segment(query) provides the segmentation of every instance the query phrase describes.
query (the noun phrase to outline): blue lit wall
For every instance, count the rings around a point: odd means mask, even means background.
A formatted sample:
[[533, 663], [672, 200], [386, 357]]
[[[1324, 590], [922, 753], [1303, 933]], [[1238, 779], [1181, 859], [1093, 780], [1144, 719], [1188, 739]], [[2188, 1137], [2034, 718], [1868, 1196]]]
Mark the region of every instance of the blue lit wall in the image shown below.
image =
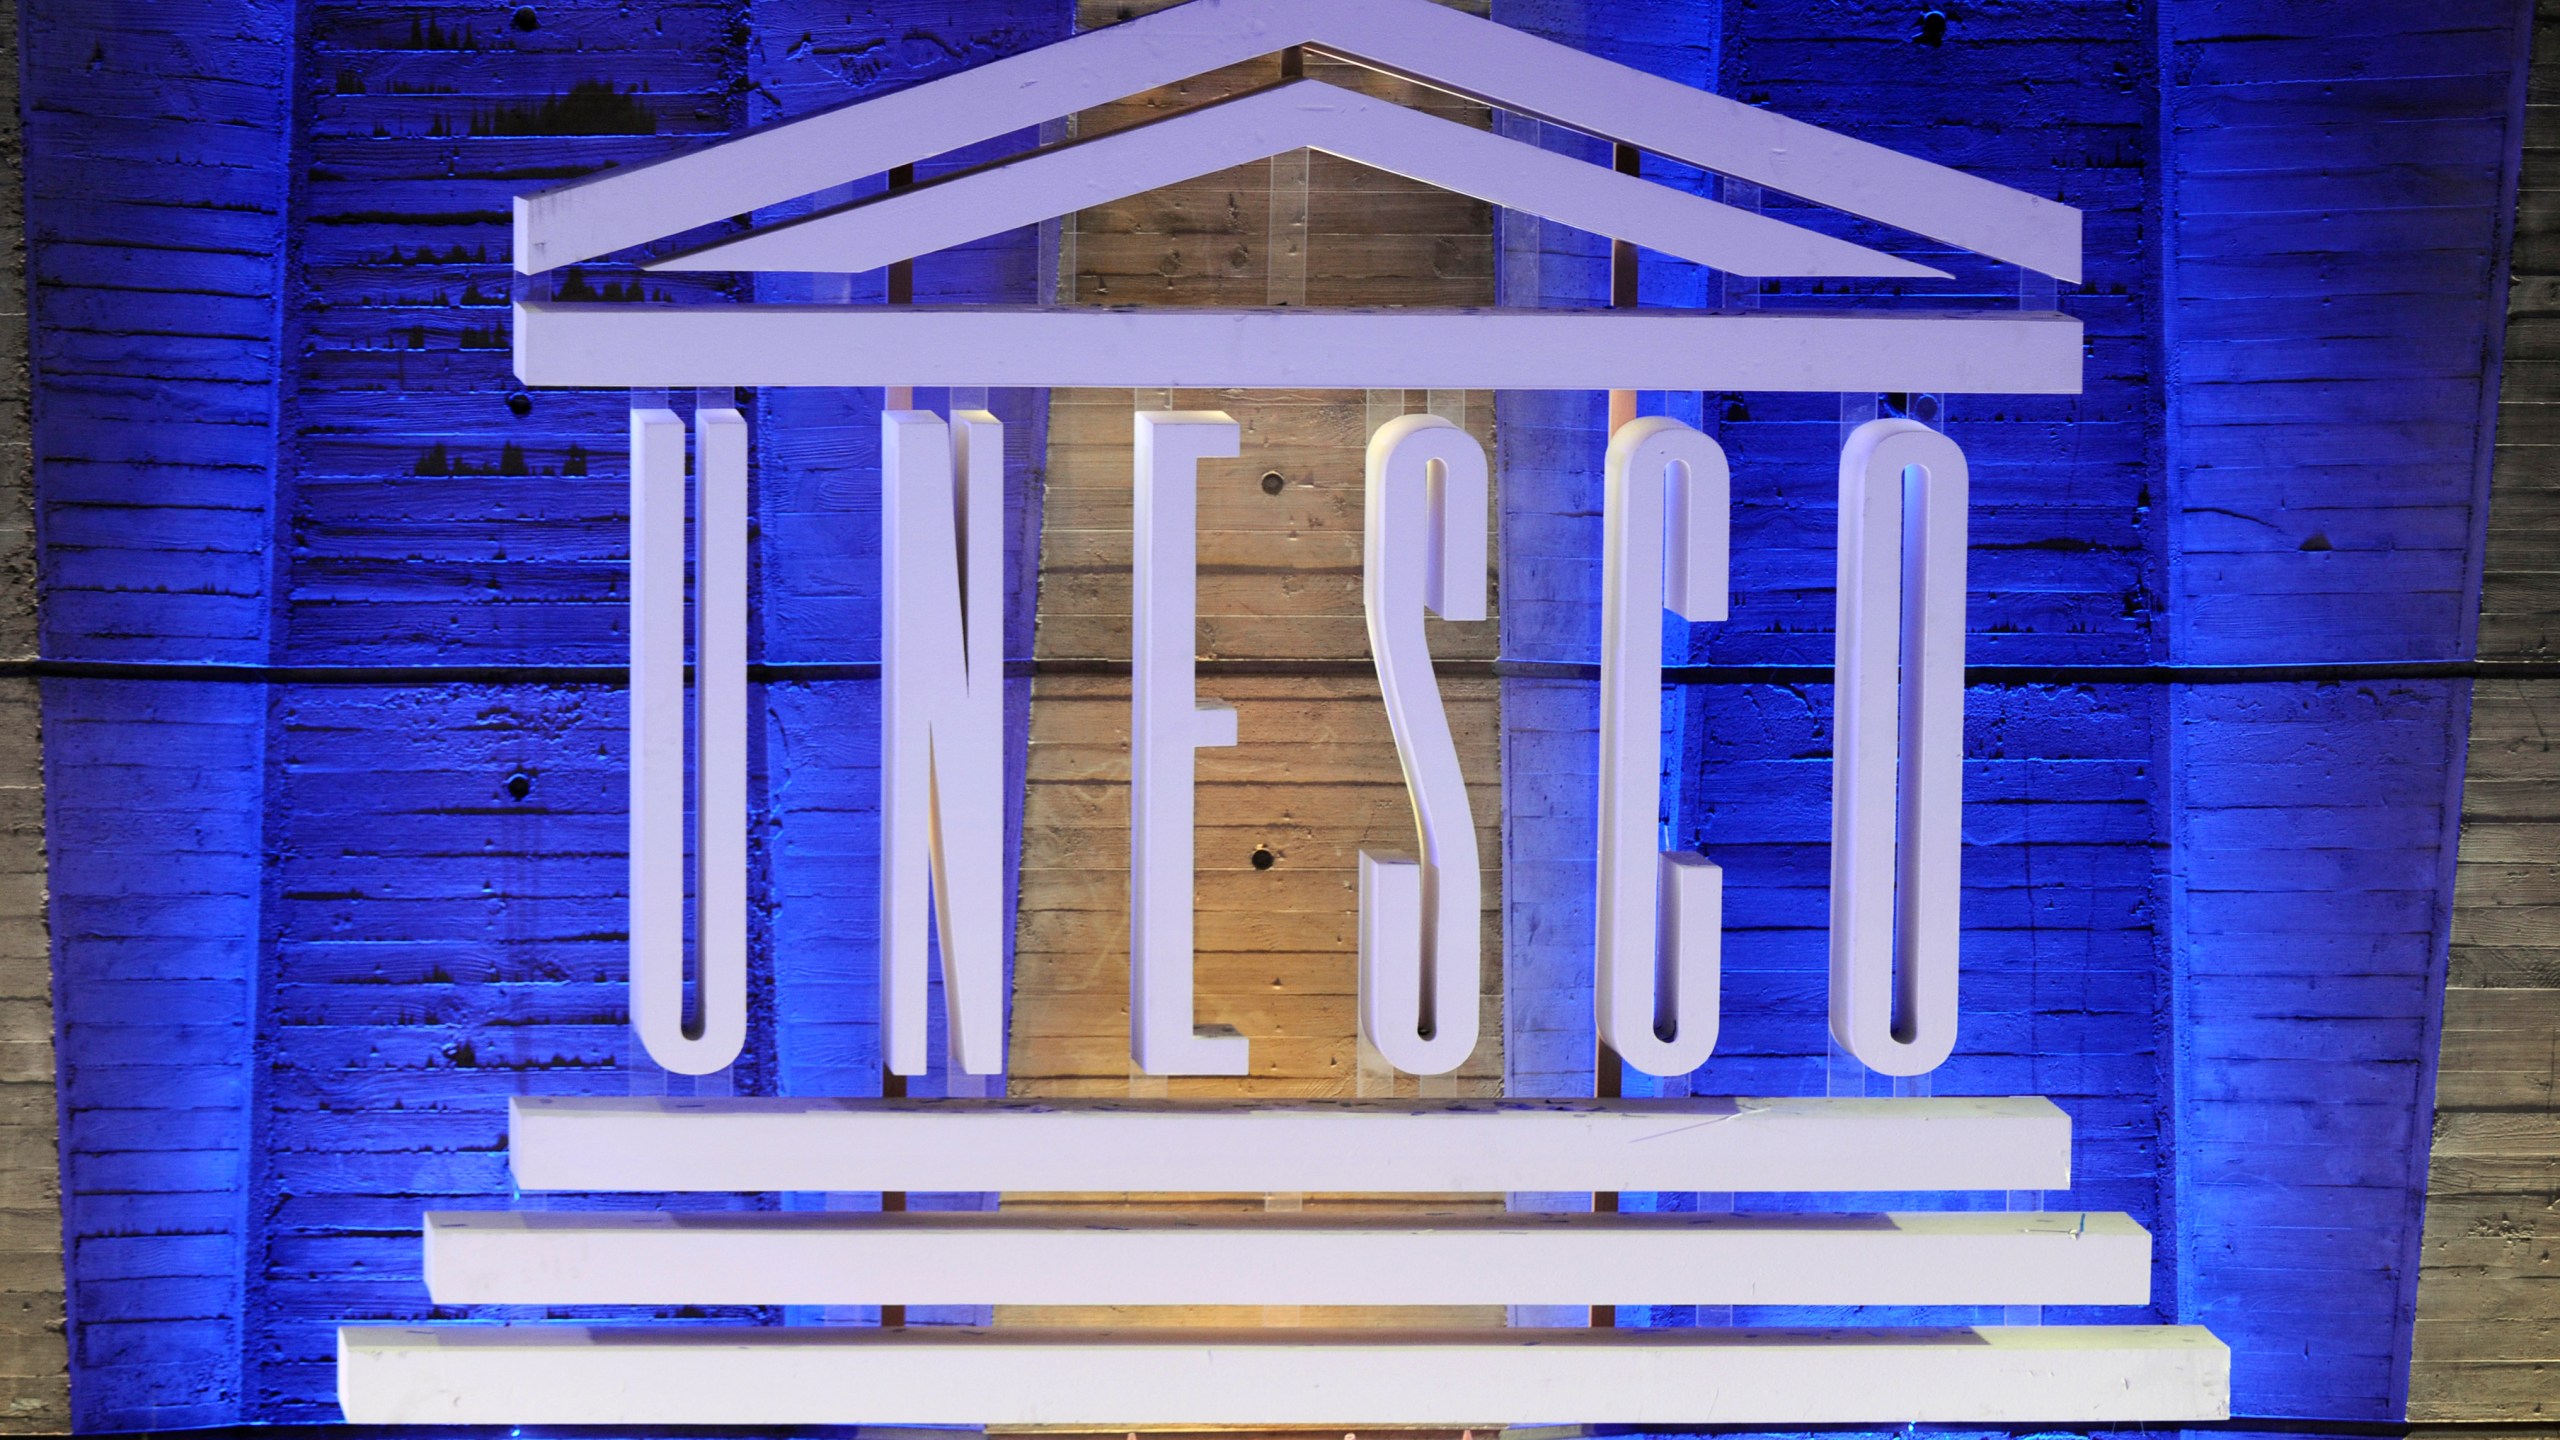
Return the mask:
[[[2183, 667], [2336, 665], [2469, 658], [2474, 650], [2488, 473], [2488, 402], [2495, 397], [2527, 7], [2478, 3], [2366, 12], [2314, 32], [2289, 5], [2175, 3], [2160, 26], [2168, 570], [2167, 658]], [[2181, 1198], [2178, 1305], [2233, 1344], [2236, 1384], [2256, 1414], [2398, 1417], [2403, 1407], [2426, 1162], [2469, 684], [2402, 674], [2386, 679], [2171, 687], [2166, 831], [2177, 1126], [2170, 1154]]]
[[[285, 393], [280, 282], [288, 225], [294, 8], [286, 3], [222, 5], [110, 29], [108, 11], [69, 1], [21, 7], [43, 564], [42, 648], [51, 658], [256, 667], [274, 655], [273, 579], [279, 546], [277, 409]], [[88, 1427], [209, 1424], [244, 1414], [244, 1271], [265, 1230], [241, 1192], [252, 1167], [253, 1021], [266, 935], [268, 694], [202, 671], [164, 680], [48, 679], [44, 691], [66, 1230], [76, 1404]]]
[[[1497, 16], [1646, 68], [2073, 204], [2087, 213], [2089, 274], [2064, 302], [2091, 337], [2085, 395], [1945, 401], [1936, 421], [1966, 449], [1973, 473], [1968, 657], [2012, 676], [1968, 691], [1964, 1026], [1955, 1059], [1926, 1082], [1939, 1094], [2048, 1094], [2074, 1117], [2076, 1186], [2047, 1204], [2128, 1212], [2159, 1234], [2154, 1293], [2173, 1295], [2175, 1203], [2160, 1162], [2172, 1124], [2166, 1054], [2160, 772], [2166, 693], [2126, 675], [2164, 658], [2162, 535], [2151, 515], [2159, 465], [2158, 280], [2148, 168], [2153, 32], [2145, 13], [2036, 7], [1968, 18], [1933, 46], [1917, 40], [1913, 11], [1785, 5], [1647, 6], [1632, 26], [1588, 8], [1520, 0]], [[1837, 453], [1848, 422], [1875, 415], [1875, 395], [1641, 396], [1641, 407], [1698, 422], [1726, 448], [1735, 476], [1733, 607], [1727, 622], [1675, 629], [1668, 657], [1697, 666], [1665, 722], [1681, 760], [1666, 773], [1663, 816], [1679, 844], [1703, 849], [1726, 873], [1725, 1021], [1715, 1058], [1691, 1080], [1698, 1093], [1865, 1094], [1869, 1076], [1829, 1052], [1826, 1023]], [[1513, 1081], [1549, 1093], [1590, 1093], [1592, 866], [1586, 857], [1595, 816], [1596, 694], [1589, 682], [1513, 680], [1506, 710], [1513, 810], [1554, 810], [1559, 789], [1578, 810], [1514, 828], [1509, 891]], [[1587, 663], [1598, 658], [1601, 396], [1504, 396], [1505, 654]], [[1783, 295], [1858, 293], [1866, 305], [2017, 306], [2017, 271], [1769, 195], [1768, 213], [1920, 257], [1956, 275], [1957, 286], [1786, 282]], [[1541, 298], [1551, 305], [1605, 301], [1605, 242], [1541, 226]], [[2000, 1322], [2000, 1311], [1741, 1309], [1734, 1324]], [[1717, 304], [1714, 279], [1679, 261], [1643, 255], [1639, 297], [1646, 306]], [[2006, 1196], [1740, 1196], [1744, 1210], [1933, 1208]], [[2037, 82], [2034, 107], [1992, 123], [1963, 98], [2018, 85]], [[2172, 1311], [2051, 1311], [2054, 1322], [2156, 1321]], [[2102, 90], [2041, 82], [2086, 71], [2121, 76]], [[1540, 439], [1512, 447], [1513, 425]], [[1685, 1324], [1679, 1310], [1640, 1318]], [[2056, 683], [2069, 670], [2105, 678]]]
[[[414, 1231], [423, 1204], [505, 1197], [504, 1097], [668, 1086], [630, 1059], [622, 1025], [623, 397], [516, 391], [504, 358], [507, 196], [1064, 36], [1066, 0], [363, 3], [224, 0], [146, 7], [26, 0], [25, 33], [45, 655], [67, 666], [45, 691], [75, 1407], [86, 1429], [335, 1418], [329, 1330], [343, 1318], [426, 1316]], [[2468, 657], [2523, 32], [2518, 5], [2480, 0], [2338, 12], [2273, 0], [1952, 7], [1761, 0], [1493, 0], [1505, 22], [2083, 207], [2092, 273], [2059, 303], [2090, 327], [2089, 391], [2071, 400], [1954, 400], [1944, 423], [1974, 459], [1971, 650], [1969, 706], [1966, 1036], [1937, 1093], [2049, 1093], [2075, 1116], [2078, 1186], [2048, 1203], [2129, 1210], [2160, 1238], [2153, 1316], [2207, 1322], [2232, 1343], [2242, 1415], [2387, 1420], [2401, 1409], [2466, 683], [2377, 666]], [[1828, 798], [1835, 398], [1647, 396], [1718, 435], [1736, 465], [1734, 618], [1675, 637], [1698, 670], [1671, 709], [1664, 819], [1728, 872], [1728, 1023], [1699, 1091], [1824, 1093], [1845, 1083], [1820, 1044]], [[755, 761], [758, 1017], [739, 1088], [856, 1094], [878, 1085], [869, 982], [876, 852], [876, 398], [772, 393], [756, 407], [763, 732]], [[1589, 687], [1507, 681], [1506, 783], [1517, 793], [1507, 913], [1512, 1082], [1536, 1094], [1588, 1086], [1588, 866], [1542, 859], [1588, 846]], [[1598, 396], [1504, 398], [1505, 655], [1588, 661], [1596, 638]], [[1606, 283], [1598, 242], [1548, 226], [1504, 248], [1507, 298], [1587, 304]], [[919, 265], [917, 298], [1031, 298], [1038, 268], [1027, 231]], [[1026, 655], [1037, 486], [1015, 488], [1016, 654]], [[1646, 304], [1713, 304], [1715, 277], [1647, 256]], [[1001, 395], [1018, 477], [1044, 454], [1039, 396]], [[1989, 303], [2016, 303], [2015, 272], [1932, 252]]]
[[[2048, 1093], [2074, 1115], [2076, 1187], [2048, 1204], [2129, 1210], [2159, 1237], [2152, 1316], [2206, 1322], [2232, 1344], [2238, 1414], [2384, 1420], [2402, 1414], [2467, 686], [2409, 663], [2469, 659], [2522, 61], [2524, 9], [2505, 3], [2358, 12], [2251, 3], [2014, 7], [1584, 5], [1496, 0], [1505, 21], [1646, 68], [2072, 203], [2087, 212], [2090, 275], [2061, 304], [2089, 328], [2088, 391], [2074, 400], [1954, 400], [1943, 422], [1974, 462], [1969, 655], [1981, 672], [1969, 692], [1965, 1035], [1937, 1093]], [[1829, 663], [1839, 403], [1829, 397], [1705, 396], [1704, 421], [1735, 463], [1735, 611], [1680, 638], [1698, 667], [1674, 717], [1683, 762], [1665, 775], [1664, 821], [1727, 872], [1726, 1030], [1696, 1088], [1718, 1093], [1855, 1091], [1823, 1049], [1830, 687], [1799, 669]], [[1525, 1092], [1588, 1093], [1591, 866], [1553, 834], [1588, 834], [1596, 701], [1585, 683], [1509, 681], [1505, 779], [1516, 807], [1508, 905], [1512, 1082]], [[1597, 656], [1600, 397], [1504, 397], [1505, 654], [1585, 663]], [[1601, 242], [1515, 222], [1503, 276], [1511, 303], [1595, 304], [1607, 295]], [[1643, 304], [1712, 304], [1691, 267], [1644, 256]], [[2015, 303], [2015, 273], [1934, 253], [1987, 303]], [[1768, 1197], [1770, 1208], [1873, 1204], [1878, 1197]], [[1840, 1317], [1789, 1310], [1736, 1316], [1779, 1323]], [[1680, 414], [1693, 397], [1644, 396], [1644, 408]]]
[[[808, 4], [538, 5], [216, 4], [142, 16], [85, 6], [28, 6], [30, 106], [45, 142], [31, 178], [43, 348], [47, 655], [53, 659], [192, 662], [184, 678], [50, 681], [57, 949], [62, 1004], [76, 1411], [87, 1429], [337, 1417], [331, 1359], [340, 1318], [427, 1316], [415, 1232], [423, 1205], [506, 1197], [503, 1105], [510, 1094], [668, 1088], [628, 1053], [622, 996], [625, 600], [623, 396], [520, 391], [506, 362], [507, 208], [513, 193], [955, 69], [1066, 34], [1063, 9], [960, 1], [895, 14]], [[854, 1094], [879, 1087], [871, 986], [876, 874], [877, 394], [755, 396], [763, 733], [755, 760], [757, 1038], [734, 1076], [740, 1089]], [[918, 265], [918, 298], [1032, 299], [1035, 237], [1023, 231]], [[1016, 536], [1036, 535], [1045, 410], [1038, 394], [1004, 393]], [[1016, 540], [1015, 653], [1028, 655], [1031, 543]]]

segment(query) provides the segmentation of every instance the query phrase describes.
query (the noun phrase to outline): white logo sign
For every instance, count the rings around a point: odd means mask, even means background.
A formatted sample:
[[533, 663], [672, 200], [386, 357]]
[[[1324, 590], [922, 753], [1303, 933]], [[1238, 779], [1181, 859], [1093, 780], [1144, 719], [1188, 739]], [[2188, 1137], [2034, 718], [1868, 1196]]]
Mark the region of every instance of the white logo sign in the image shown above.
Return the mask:
[[[1462, 1425], [1563, 1417], [1612, 1424], [2178, 1421], [2227, 1414], [2227, 1353], [2196, 1327], [1401, 1331], [462, 1326], [343, 1331], [341, 1390], [351, 1420], [524, 1424]], [[529, 1213], [429, 1216], [428, 1280], [440, 1304], [2144, 1305], [2150, 1238], [2126, 1216], [1958, 1210], [1901, 1215], [1482, 1215], [1355, 1222], [1302, 1216], [1069, 1223], [1038, 1215]], [[2069, 1120], [2042, 1098], [1216, 1105], [844, 1100], [520, 1100], [510, 1159], [522, 1189], [654, 1192], [2019, 1192], [2069, 1188]], [[1002, 386], [2078, 393], [2081, 327], [2060, 313], [1878, 310], [1353, 311], [561, 303], [528, 297], [515, 306], [516, 368], [526, 383], [599, 387]], [[1304, 46], [2074, 282], [2081, 216], [2070, 208], [1697, 91], [1420, 0], [1200, 0], [894, 94], [518, 201], [516, 263], [535, 275], [672, 237], [1288, 47]], [[1924, 1076], [1956, 1046], [1967, 458], [1943, 433], [1891, 418], [1855, 428], [1841, 450], [1830, 1031], [1873, 1071]], [[985, 410], [893, 407], [883, 412], [882, 1031], [889, 1071], [926, 1073], [929, 935], [938, 935], [954, 1072], [992, 1075], [1005, 1063], [1001, 424]], [[1745, 276], [1932, 277], [1928, 266], [1314, 80], [1302, 79], [662, 255], [656, 270], [862, 271], [1306, 147]], [[718, 402], [694, 410], [694, 780], [686, 767], [686, 420], [659, 400], [632, 409], [632, 1018], [650, 1056], [677, 1073], [722, 1071], [746, 1038], [747, 422]], [[1658, 839], [1663, 610], [1700, 624], [1726, 616], [1730, 470], [1714, 439], [1668, 418], [1624, 423], [1607, 443], [1593, 1026], [1625, 1063], [1665, 1077], [1697, 1070], [1719, 1035], [1722, 871]], [[1359, 1027], [1388, 1063], [1421, 1076], [1455, 1071], [1476, 1047], [1484, 864], [1423, 621], [1485, 616], [1490, 466], [1463, 428], [1418, 414], [1380, 425], [1367, 442], [1363, 598], [1376, 671], [1416, 821], [1413, 854], [1359, 856]], [[1194, 752], [1264, 742], [1196, 688], [1197, 464], [1240, 453], [1239, 425], [1221, 412], [1135, 413], [1129, 1045], [1149, 1075], [1245, 1075], [1249, 1039], [1197, 1024], [1193, 986]], [[695, 856], [697, 1023], [685, 1022], [687, 849]]]

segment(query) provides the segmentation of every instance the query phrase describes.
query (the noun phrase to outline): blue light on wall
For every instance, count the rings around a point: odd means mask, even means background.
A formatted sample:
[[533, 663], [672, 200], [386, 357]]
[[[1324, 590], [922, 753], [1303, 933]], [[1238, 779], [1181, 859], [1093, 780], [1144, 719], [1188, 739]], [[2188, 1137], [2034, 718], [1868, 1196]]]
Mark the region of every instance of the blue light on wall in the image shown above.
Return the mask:
[[[47, 760], [75, 1406], [85, 1429], [335, 1419], [330, 1332], [341, 1319], [432, 1316], [415, 1267], [419, 1209], [505, 1199], [504, 1098], [668, 1086], [630, 1056], [622, 1002], [623, 396], [519, 390], [505, 353], [509, 195], [974, 64], [1069, 33], [1065, 0], [621, 5], [229, 0], [148, 14], [38, 0], [23, 5], [45, 657], [105, 667], [46, 681]], [[1965, 1039], [1936, 1092], [2052, 1094], [2076, 1120], [2076, 1189], [2047, 1203], [2129, 1211], [2160, 1237], [2152, 1317], [2208, 1323], [2233, 1344], [2239, 1414], [2386, 1421], [2401, 1414], [2467, 684], [2388, 668], [2469, 655], [2522, 31], [2512, 6], [2467, 0], [2321, 32], [2296, 7], [2221, 1], [1986, 10], [1728, 0], [1494, 0], [1504, 22], [2083, 207], [2093, 272], [2057, 302], [2090, 327], [2089, 390], [2071, 400], [1954, 400], [1937, 418], [1974, 460]], [[1687, 630], [1663, 820], [1729, 874], [1727, 1037], [1699, 1092], [1817, 1093], [1866, 1082], [1821, 1050], [1834, 464], [1844, 407], [1823, 397], [1646, 396], [1716, 434], [1735, 460], [1733, 619]], [[879, 1084], [869, 979], [876, 901], [876, 395], [756, 395], [761, 748], [754, 767], [759, 1008], [741, 1089], [862, 1094]], [[1529, 662], [1590, 660], [1598, 610], [1598, 396], [1503, 398], [1504, 655]], [[1587, 817], [1546, 807], [1513, 820], [1507, 904], [1510, 1083], [1522, 1094], [1589, 1085], [1588, 914]], [[1508, 679], [1505, 778], [1517, 793], [1588, 794], [1587, 684]], [[1504, 218], [1506, 300], [1589, 304], [1606, 295], [1601, 242]], [[1037, 237], [1021, 232], [918, 265], [918, 299], [1031, 298], [1040, 281]], [[1000, 394], [1015, 477], [1013, 654], [1027, 656], [1045, 406]], [[1722, 277], [1646, 255], [1645, 304], [1726, 303]], [[1982, 296], [2046, 304], [2032, 277], [1932, 252]], [[1791, 221], [1855, 229], [1766, 195]]]

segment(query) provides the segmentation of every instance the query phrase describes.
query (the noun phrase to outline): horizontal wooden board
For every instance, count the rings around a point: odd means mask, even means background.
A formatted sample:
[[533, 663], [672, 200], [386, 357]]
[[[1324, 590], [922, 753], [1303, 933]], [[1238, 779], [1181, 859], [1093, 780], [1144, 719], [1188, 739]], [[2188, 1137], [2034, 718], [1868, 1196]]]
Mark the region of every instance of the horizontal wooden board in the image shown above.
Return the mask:
[[[2435, 1122], [2407, 1387], [2410, 1420], [2525, 1420], [2543, 1415], [2560, 1379], [2560, 1285], [2552, 1284], [2550, 1214], [2560, 1200], [2559, 1139], [2548, 1119], [2560, 1070], [2560, 802], [2550, 720], [2560, 714], [2560, 688], [2539, 680], [2489, 677], [2473, 683], [2450, 949], [2435, 1086]], [[2560, 155], [2536, 139], [2549, 121], [2528, 110], [2505, 318], [2507, 367], [2501, 380], [2476, 652], [2485, 658], [2547, 658], [2560, 634], [2560, 577], [2551, 564], [2551, 446], [2560, 370], [2548, 363], [2557, 332], [2550, 314], [2560, 277], [2560, 210], [2548, 198], [2560, 176]], [[2541, 91], [2560, 81], [2560, 52], [2546, 23], [2533, 38], [2529, 83]]]

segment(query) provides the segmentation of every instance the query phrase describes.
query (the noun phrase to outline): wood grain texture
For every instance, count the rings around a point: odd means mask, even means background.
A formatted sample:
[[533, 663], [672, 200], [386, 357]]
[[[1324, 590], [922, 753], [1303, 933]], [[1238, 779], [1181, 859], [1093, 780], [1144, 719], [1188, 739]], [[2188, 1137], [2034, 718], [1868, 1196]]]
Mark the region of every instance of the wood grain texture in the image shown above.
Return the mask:
[[[2524, 1401], [2547, 1399], [2560, 1348], [2560, 1290], [2554, 1283], [2552, 1212], [2560, 1207], [2560, 935], [2560, 800], [2545, 724], [2560, 720], [2560, 689], [2546, 682], [2493, 680], [2476, 683], [2451, 948], [2436, 1089], [2436, 1118], [2413, 1355], [2410, 1417], [2429, 1420], [2521, 1419], [2544, 1413]], [[2510, 523], [2501, 499], [2491, 510], [2492, 529]]]
[[[2505, 166], [2521, 129], [2513, 112], [2523, 36], [2513, 0], [2344, 14], [2238, 0], [2167, 0], [2160, 14], [2159, 227], [2166, 260], [2162, 335], [2166, 658], [2179, 665], [2444, 659], [2469, 655], [2476, 523], [2490, 453]], [[2468, 686], [2451, 682], [2172, 688], [2165, 785], [2174, 1075], [2175, 1282], [2179, 1315], [2207, 1323], [2231, 1346], [2234, 1412], [2394, 1423], [2406, 1413], [2424, 1202], [2426, 1125]]]
[[[1421, 1082], [1362, 1062], [1356, 1024], [1357, 868], [1360, 851], [1412, 854], [1416, 825], [1373, 677], [1279, 674], [1202, 681], [1202, 696], [1237, 706], [1240, 745], [1198, 754], [1197, 1006], [1201, 1023], [1230, 1023], [1252, 1039], [1252, 1073], [1240, 1079], [1173, 1078], [1163, 1088], [1175, 1098], [1418, 1095]], [[1364, 391], [1053, 391], [1036, 646], [1043, 659], [1129, 656], [1133, 409], [1223, 409], [1241, 424], [1241, 456], [1200, 467], [1199, 655], [1272, 661], [1367, 659], [1362, 599], [1363, 457], [1372, 414]], [[1034, 682], [1008, 1092], [1018, 1096], [1116, 1096], [1155, 1084], [1131, 1074], [1127, 1015], [1129, 683], [1125, 677], [1048, 675]], [[1303, 304], [1316, 305], [1483, 305], [1492, 299], [1492, 215], [1485, 205], [1321, 155], [1309, 156]], [[1286, 161], [1245, 166], [1074, 217], [1067, 297], [1086, 304], [1263, 305], [1271, 296], [1272, 172]], [[1452, 679], [1441, 684], [1470, 788], [1485, 871], [1483, 1041], [1461, 1072], [1437, 1084], [1465, 1094], [1499, 1094], [1502, 1074], [1500, 708], [1496, 681]], [[999, 1307], [997, 1324], [1501, 1324], [1499, 1309], [1244, 1310]], [[1079, 134], [1092, 134], [1277, 79], [1276, 57], [1078, 116]], [[1008, 1195], [1006, 1209], [1261, 1209], [1254, 1197]], [[1484, 109], [1345, 66], [1311, 59], [1305, 73], [1485, 125]], [[1372, 1212], [1500, 1209], [1500, 1197], [1306, 1197], [1307, 1207]], [[1497, 654], [1498, 621], [1428, 625], [1436, 657], [1484, 659]], [[1491, 448], [1491, 397], [1471, 396], [1470, 429]], [[1085, 28], [1154, 6], [1083, 5]]]
[[[41, 696], [36, 681], [0, 681], [0, 1172], [12, 1178], [0, 1187], [0, 1432], [60, 1432], [70, 1425], [68, 1361], [64, 1335], [63, 1231], [57, 1143], [54, 1025], [46, 900], [47, 872], [40, 730]], [[16, 451], [5, 482], [12, 506], [26, 506], [24, 368], [12, 367], [12, 396], [0, 406], [0, 431]], [[11, 567], [4, 579], [12, 614], [20, 613], [18, 592], [31, 590], [31, 573]]]
[[[62, 1432], [71, 1422], [64, 1324], [63, 1235], [57, 1140], [54, 1028], [46, 892], [40, 689], [32, 680], [0, 682], [0, 1172], [14, 1178], [0, 1188], [0, 1432]], [[0, 655], [31, 655], [36, 649], [34, 498], [23, 210], [23, 151], [17, 66], [0, 77], [0, 165], [8, 182], [0, 188]], [[18, 13], [14, 6], [0, 16], [0, 52], [18, 53]]]
[[[1490, 304], [1493, 296], [1493, 209], [1482, 202], [1323, 154], [1308, 154], [1304, 305], [1457, 307]], [[1270, 164], [1257, 162], [1078, 214], [1071, 283], [1063, 298], [1097, 304], [1262, 305], [1269, 295]], [[1227, 68], [1079, 114], [1075, 133], [1088, 138], [1277, 81], [1277, 57]], [[1304, 75], [1485, 129], [1491, 123], [1487, 107], [1340, 62], [1309, 57]], [[1080, 0], [1078, 28], [1089, 29], [1165, 7], [1161, 4]], [[1484, 0], [1469, 0], [1454, 7], [1483, 15]]]
[[[17, 6], [20, 102], [5, 109], [27, 125], [25, 216], [29, 342], [42, 537], [42, 650], [48, 658], [245, 663], [270, 659], [267, 578], [272, 555], [293, 61], [298, 11], [281, 0], [237, 0], [135, 11], [55, 2]], [[44, 823], [53, 863], [40, 870], [11, 849], [8, 914], [49, 907], [53, 968], [62, 1144], [28, 1147], [59, 1166], [67, 1292], [68, 1335], [50, 1336], [13, 1293], [3, 1313], [17, 1367], [0, 1383], [14, 1419], [22, 1403], [36, 1430], [210, 1426], [243, 1420], [251, 1004], [261, 923], [264, 697], [252, 686], [44, 681]], [[31, 803], [36, 706], [32, 693], [11, 698], [0, 786]], [[0, 518], [0, 568], [23, 571], [22, 520]], [[12, 1205], [42, 1204], [45, 1169], [13, 1167]], [[0, 623], [9, 653], [33, 648], [27, 625]], [[41, 963], [18, 948], [41, 930], [0, 945], [11, 966]], [[65, 1414], [64, 1355], [79, 1378]]]
[[[2560, 1230], [2560, 850], [2560, 685], [2529, 679], [2486, 679], [2473, 685], [2428, 1191], [2413, 1334], [2408, 1415], [2414, 1421], [2465, 1422], [2549, 1419], [2560, 1387], [2560, 1272], [2553, 1260]], [[2550, 540], [2560, 497], [2560, 302], [2560, 2], [2539, 0], [2534, 21], [2482, 585], [2478, 654], [2491, 659], [2551, 659], [2560, 640], [2560, 557]]]

